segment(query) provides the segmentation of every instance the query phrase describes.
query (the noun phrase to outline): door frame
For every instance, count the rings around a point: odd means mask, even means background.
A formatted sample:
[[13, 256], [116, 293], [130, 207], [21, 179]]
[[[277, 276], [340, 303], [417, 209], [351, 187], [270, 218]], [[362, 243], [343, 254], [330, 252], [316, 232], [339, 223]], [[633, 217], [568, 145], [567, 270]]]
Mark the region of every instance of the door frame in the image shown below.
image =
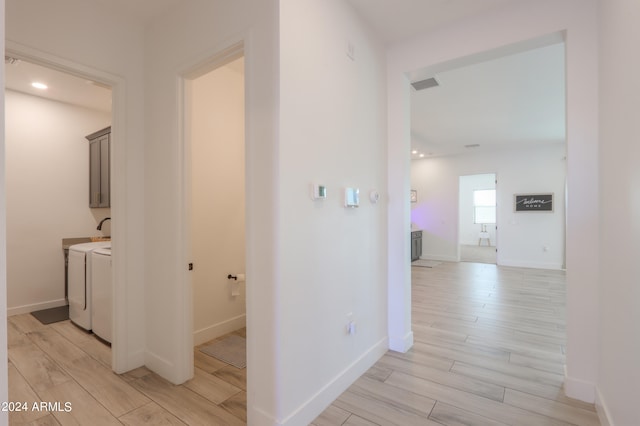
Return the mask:
[[461, 237], [460, 200], [460, 194], [461, 180], [466, 177], [481, 175], [493, 175], [495, 182], [493, 188], [496, 192], [496, 211], [495, 234], [494, 245], [496, 249], [496, 259], [495, 264], [499, 266], [498, 257], [498, 223], [499, 219], [498, 196], [498, 172], [477, 172], [477, 173], [458, 175], [458, 212], [457, 251], [457, 261], [460, 262], [461, 260], [461, 246], [462, 244]]
[[[182, 273], [180, 281], [184, 283], [183, 288], [183, 305], [180, 310], [183, 316], [181, 337], [178, 343], [179, 351], [179, 361], [177, 365], [180, 377], [192, 378], [194, 374], [193, 339], [193, 316], [194, 312], [193, 303], [192, 275], [187, 267], [192, 258], [191, 223], [191, 205], [192, 201], [190, 164], [191, 152], [191, 131], [189, 123], [190, 113], [189, 101], [191, 97], [191, 82], [195, 79], [231, 62], [241, 57], [246, 57], [245, 39], [238, 39], [186, 67], [178, 76], [178, 109], [179, 159], [180, 198], [179, 225], [181, 238], [179, 242], [180, 246], [179, 252], [182, 256], [180, 260]], [[245, 161], [246, 163], [247, 132], [246, 107], [245, 110]], [[244, 83], [245, 91], [245, 106], [247, 95], [247, 80], [245, 71]]]
[[112, 92], [111, 127], [112, 139], [118, 142], [110, 144], [110, 153], [112, 160], [110, 165], [111, 189], [112, 244], [115, 248], [112, 253], [113, 281], [113, 300], [112, 369], [117, 373], [123, 373], [140, 365], [140, 352], [128, 346], [128, 334], [130, 329], [127, 298], [127, 236], [126, 232], [127, 226], [126, 165], [126, 90], [125, 80], [121, 77], [102, 70], [86, 66], [21, 44], [5, 40], [6, 53], [14, 57], [39, 65], [100, 83], [109, 86]]

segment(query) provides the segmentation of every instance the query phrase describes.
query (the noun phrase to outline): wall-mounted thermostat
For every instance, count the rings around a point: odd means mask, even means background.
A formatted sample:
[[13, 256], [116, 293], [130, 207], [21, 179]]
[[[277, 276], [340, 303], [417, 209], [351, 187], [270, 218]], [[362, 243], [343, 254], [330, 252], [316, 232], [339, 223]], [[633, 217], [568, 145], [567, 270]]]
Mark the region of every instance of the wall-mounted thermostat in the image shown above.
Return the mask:
[[355, 208], [359, 207], [359, 189], [357, 188], [346, 188], [345, 191], [345, 207], [350, 208]]
[[327, 194], [326, 188], [324, 185], [316, 184], [312, 184], [311, 187], [311, 198], [314, 200], [322, 199], [326, 198]]
[[369, 194], [369, 196], [371, 203], [377, 203], [379, 200], [379, 194], [377, 190], [371, 190]]

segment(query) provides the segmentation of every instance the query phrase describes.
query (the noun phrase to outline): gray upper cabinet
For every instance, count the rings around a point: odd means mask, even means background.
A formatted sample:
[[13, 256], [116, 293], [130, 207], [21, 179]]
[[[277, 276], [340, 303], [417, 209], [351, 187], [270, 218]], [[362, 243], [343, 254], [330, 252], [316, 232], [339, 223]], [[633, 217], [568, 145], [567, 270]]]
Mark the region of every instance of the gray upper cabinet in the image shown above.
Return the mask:
[[90, 143], [89, 184], [89, 207], [94, 208], [99, 208], [110, 207], [110, 139], [111, 127], [108, 127], [85, 137]]

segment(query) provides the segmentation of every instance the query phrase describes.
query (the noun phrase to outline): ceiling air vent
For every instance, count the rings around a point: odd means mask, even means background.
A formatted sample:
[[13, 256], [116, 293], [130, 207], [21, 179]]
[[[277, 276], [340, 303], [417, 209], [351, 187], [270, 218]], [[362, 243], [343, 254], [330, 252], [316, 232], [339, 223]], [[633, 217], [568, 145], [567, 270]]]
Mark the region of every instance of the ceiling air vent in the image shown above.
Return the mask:
[[436, 87], [440, 85], [434, 77], [422, 80], [411, 83], [411, 84], [417, 92], [418, 91], [433, 87]]
[[477, 144], [472, 144], [464, 145], [465, 148], [469, 149], [473, 148], [477, 148], [480, 147], [480, 144], [479, 144], [475, 143]]

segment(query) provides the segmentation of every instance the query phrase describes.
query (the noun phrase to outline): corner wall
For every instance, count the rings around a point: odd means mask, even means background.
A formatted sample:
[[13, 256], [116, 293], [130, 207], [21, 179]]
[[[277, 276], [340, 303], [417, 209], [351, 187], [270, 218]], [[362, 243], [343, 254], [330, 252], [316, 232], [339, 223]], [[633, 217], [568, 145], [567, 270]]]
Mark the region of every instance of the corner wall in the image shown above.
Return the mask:
[[638, 262], [640, 258], [640, 169], [637, 162], [640, 157], [640, 131], [637, 113], [640, 109], [640, 58], [634, 53], [640, 41], [640, 3], [633, 1], [610, 0], [600, 2], [600, 94], [601, 98], [600, 119], [600, 174], [602, 216], [599, 224], [601, 240], [599, 251], [601, 262], [599, 298], [601, 307], [599, 319], [600, 332], [598, 390], [596, 403], [603, 425], [639, 425], [638, 397], [640, 393], [640, 332], [640, 287], [638, 277]]
[[[7, 314], [6, 249], [6, 181], [5, 174], [3, 171], [0, 175], [0, 330], [7, 330]], [[0, 333], [0, 401], [9, 401], [8, 392], [8, 375], [7, 332]], [[4, 84], [5, 78], [5, 65], [0, 65], [0, 170], [4, 171], [6, 166], [5, 145], [5, 104], [4, 100], [5, 96]], [[5, 22], [5, 0], [0, 0], [0, 22]], [[4, 411], [0, 411], [0, 425], [8, 425], [8, 412]], [[2, 38], [0, 41], [0, 49], [4, 52], [5, 43], [4, 31], [0, 31]]]
[[274, 0], [195, 0], [180, 3], [148, 24], [145, 30], [145, 118], [146, 128], [144, 177], [145, 193], [146, 219], [144, 224], [145, 278], [146, 365], [174, 383], [182, 383], [191, 377], [193, 369], [193, 320], [191, 315], [193, 306], [187, 267], [189, 258], [186, 238], [186, 213], [185, 126], [184, 79], [214, 62], [220, 55], [241, 43], [245, 58], [246, 211], [253, 212], [246, 219], [247, 351], [247, 369], [248, 373], [247, 390], [248, 423], [254, 425], [273, 424], [278, 416], [282, 382], [276, 362], [280, 349], [279, 326], [279, 308], [284, 302], [278, 289], [277, 244], [280, 233], [277, 227], [279, 158], [278, 145], [278, 2]]
[[[278, 424], [300, 425], [309, 423], [387, 350], [387, 240], [386, 236], [388, 195], [386, 180], [386, 99], [384, 50], [351, 8], [343, 0], [283, 0], [280, 13], [280, 170], [278, 183], [279, 225], [280, 235], [277, 247], [280, 276], [278, 288], [278, 370], [282, 379]], [[344, 191], [346, 187], [360, 188], [360, 206], [352, 209], [344, 208]], [[327, 187], [327, 199], [313, 201], [310, 196], [310, 187], [313, 182]], [[347, 325], [352, 319], [358, 330], [354, 336], [347, 333]], [[381, 196], [377, 203], [370, 202], [370, 190], [377, 190]], [[349, 44], [353, 47], [353, 59], [348, 56]]]

